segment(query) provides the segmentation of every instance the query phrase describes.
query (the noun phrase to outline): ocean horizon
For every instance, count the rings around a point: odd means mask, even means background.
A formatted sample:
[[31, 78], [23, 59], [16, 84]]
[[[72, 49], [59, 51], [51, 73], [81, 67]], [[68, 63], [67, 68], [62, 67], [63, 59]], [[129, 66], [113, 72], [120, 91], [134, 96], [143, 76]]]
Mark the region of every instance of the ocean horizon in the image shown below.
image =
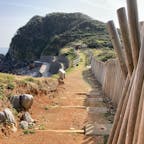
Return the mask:
[[9, 48], [4, 48], [0, 47], [0, 54], [6, 55], [6, 53], [7, 53]]

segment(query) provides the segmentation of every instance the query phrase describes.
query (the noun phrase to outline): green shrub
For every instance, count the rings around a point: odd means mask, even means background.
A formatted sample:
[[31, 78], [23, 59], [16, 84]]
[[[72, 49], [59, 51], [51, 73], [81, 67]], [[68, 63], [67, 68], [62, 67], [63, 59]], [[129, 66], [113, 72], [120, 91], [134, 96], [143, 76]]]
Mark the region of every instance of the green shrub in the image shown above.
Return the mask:
[[49, 110], [49, 107], [47, 106], [43, 109], [48, 110]]
[[14, 83], [11, 83], [11, 82], [7, 84], [7, 89], [13, 90], [15, 87]]
[[31, 77], [27, 78], [26, 78], [23, 80], [30, 82], [34, 82], [35, 80]]
[[96, 55], [96, 59], [104, 62], [110, 59], [112, 59], [116, 58], [115, 52], [113, 50], [105, 49], [103, 50], [102, 50]]
[[39, 130], [45, 130], [45, 126], [46, 125], [42, 124], [39, 126]]
[[3, 99], [4, 97], [4, 86], [2, 85], [0, 85], [0, 99]]
[[23, 130], [23, 133], [26, 134], [34, 134], [35, 132], [35, 130], [33, 129], [26, 129], [28, 130]]

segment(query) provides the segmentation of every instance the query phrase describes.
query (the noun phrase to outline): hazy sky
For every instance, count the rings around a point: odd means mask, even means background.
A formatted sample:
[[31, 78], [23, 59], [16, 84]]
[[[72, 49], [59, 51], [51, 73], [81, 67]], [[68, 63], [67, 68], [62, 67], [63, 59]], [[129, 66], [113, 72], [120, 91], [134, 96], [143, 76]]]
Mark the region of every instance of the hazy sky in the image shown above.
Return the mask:
[[[35, 15], [39, 15], [44, 16], [48, 13], [55, 12], [81, 12], [86, 14], [92, 17], [92, 18], [106, 22], [109, 20], [113, 19], [117, 25], [117, 21], [116, 10], [122, 6], [126, 6], [126, 0], [0, 0], [0, 47], [9, 47], [10, 42], [12, 37], [13, 37], [16, 32], [18, 28], [26, 24], [31, 17]], [[144, 20], [144, 11], [143, 13], [144, 5], [144, 0], [138, 0], [139, 12], [139, 14], [140, 20]]]

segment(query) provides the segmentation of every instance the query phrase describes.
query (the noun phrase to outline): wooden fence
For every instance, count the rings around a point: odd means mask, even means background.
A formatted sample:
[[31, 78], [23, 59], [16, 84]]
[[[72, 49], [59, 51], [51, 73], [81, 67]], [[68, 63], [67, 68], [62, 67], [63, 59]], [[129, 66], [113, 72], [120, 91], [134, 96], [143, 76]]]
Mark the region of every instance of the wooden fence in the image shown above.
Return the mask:
[[91, 62], [91, 66], [92, 72], [95, 76], [98, 81], [99, 81], [102, 86], [104, 92], [106, 96], [110, 97], [112, 99], [113, 103], [117, 105], [121, 97], [121, 94], [125, 80], [122, 74], [122, 72], [119, 65], [118, 60], [110, 60], [105, 63], [100, 61], [98, 61], [93, 57], [92, 56]]
[[121, 40], [118, 32], [112, 20], [107, 23], [107, 28], [114, 48], [117, 54], [118, 61], [110, 61], [104, 64], [101, 64], [93, 60], [92, 68], [95, 74], [102, 85], [105, 93], [112, 98], [114, 102], [118, 102], [117, 110], [114, 121], [112, 129], [107, 144], [143, 144], [144, 142], [144, 83], [144, 26], [138, 19], [137, 0], [127, 0], [127, 13], [124, 7], [117, 10], [117, 14], [119, 22], [121, 35], [122, 40]]

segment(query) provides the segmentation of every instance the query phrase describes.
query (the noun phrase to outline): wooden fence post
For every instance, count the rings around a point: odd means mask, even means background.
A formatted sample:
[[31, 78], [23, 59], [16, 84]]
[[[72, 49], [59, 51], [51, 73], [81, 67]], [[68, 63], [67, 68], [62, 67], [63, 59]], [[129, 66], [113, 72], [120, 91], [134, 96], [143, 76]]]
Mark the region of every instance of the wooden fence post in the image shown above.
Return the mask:
[[123, 120], [124, 120], [126, 116], [125, 115], [126, 112], [125, 112], [128, 106], [128, 101], [132, 87], [133, 82], [134, 78], [135, 72], [133, 72], [132, 77], [131, 77], [129, 85], [126, 91], [126, 94], [124, 95], [124, 99], [122, 103], [121, 114], [120, 112], [118, 123], [117, 121], [117, 126], [115, 130], [115, 135], [114, 135], [112, 144], [116, 144], [118, 141], [118, 137], [120, 142], [121, 141], [121, 143], [123, 142], [121, 140], [124, 140], [124, 133], [123, 129], [125, 129], [127, 129], [125, 127], [127, 123], [123, 124], [123, 128], [122, 127]]
[[137, 4], [136, 0], [127, 0], [128, 17], [130, 32], [130, 37], [132, 50], [132, 54], [134, 62], [134, 67], [136, 67], [138, 60], [139, 55], [140, 43], [140, 39], [139, 26], [138, 17]]
[[[140, 117], [141, 115], [141, 117], [139, 121], [136, 122], [139, 122], [139, 125], [135, 132], [137, 133], [136, 137], [134, 139], [133, 144], [143, 144], [144, 142], [144, 134], [143, 136], [144, 132], [144, 112], [143, 114], [144, 108], [144, 101], [142, 101], [141, 104], [142, 104], [140, 109], [141, 109]], [[143, 83], [143, 87], [142, 94], [141, 94], [144, 98], [144, 81]]]
[[141, 129], [141, 127], [142, 127], [140, 123], [142, 121], [140, 120], [144, 118], [142, 118], [143, 110], [144, 96], [144, 83], [143, 81], [142, 93], [141, 94], [139, 106], [137, 116], [136, 123], [134, 131], [133, 144], [137, 144], [138, 138], [140, 134], [141, 136], [141, 131], [139, 134], [139, 129]]
[[132, 101], [130, 109], [128, 124], [127, 128], [127, 132], [126, 143], [128, 144], [132, 144], [133, 137], [134, 133], [135, 124], [138, 110], [139, 102], [141, 94], [143, 81], [144, 79], [144, 37], [143, 35], [142, 43], [141, 47], [140, 52], [138, 63], [135, 76], [134, 83], [133, 82], [134, 87], [132, 95]]
[[130, 40], [129, 37], [128, 24], [126, 14], [124, 6], [123, 8], [118, 9], [117, 12], [119, 23], [122, 36], [122, 38], [124, 46], [126, 61], [127, 66], [129, 75], [130, 76], [132, 75], [133, 69], [134, 68], [133, 63], [131, 48]]
[[126, 79], [127, 75], [127, 69], [124, 56], [120, 41], [120, 39], [118, 35], [118, 33], [114, 25], [113, 21], [109, 21], [107, 24], [107, 26], [111, 40], [115, 50], [118, 56], [119, 64], [120, 62], [121, 69], [123, 73], [124, 78]]
[[122, 110], [121, 114], [121, 118], [119, 122], [118, 127], [116, 131], [116, 136], [117, 136], [114, 140], [113, 142], [116, 142], [116, 144], [125, 144], [126, 132], [127, 125], [129, 114], [131, 102], [130, 99], [131, 101], [131, 96], [130, 98], [133, 88], [133, 86], [132, 88], [133, 84], [135, 75], [135, 71], [134, 70], [131, 78], [130, 81], [129, 89], [128, 87], [127, 93], [125, 97], [125, 99]]
[[[144, 21], [140, 21], [142, 22], [139, 22], [139, 28], [140, 34], [140, 38], [142, 37], [144, 30], [143, 32], [144, 28], [143, 30], [144, 22]], [[139, 40], [141, 41], [142, 39]]]
[[[141, 42], [139, 29], [138, 14], [137, 8], [137, 4], [136, 0], [127, 0], [128, 18], [128, 23], [127, 20], [126, 13], [124, 8], [121, 8], [117, 10], [118, 17], [122, 35], [122, 38], [125, 50], [125, 60], [124, 58], [121, 44], [116, 30], [114, 26], [113, 21], [109, 21], [107, 25], [109, 33], [110, 36], [114, 47], [118, 55], [118, 57], [122, 71], [124, 76], [126, 76], [126, 72], [125, 63], [127, 66], [128, 74], [123, 92], [126, 95], [122, 95], [122, 98], [118, 106], [117, 112], [115, 116], [114, 124], [107, 144], [143, 144], [144, 140], [143, 134], [144, 132], [144, 113], [141, 117], [142, 109], [144, 110], [144, 89], [143, 91], [144, 86], [143, 81], [144, 83], [144, 36], [142, 32], [141, 35], [143, 37], [141, 46]], [[127, 81], [129, 80], [130, 82]]]
[[123, 89], [122, 96], [118, 105], [114, 120], [113, 126], [109, 137], [108, 142], [107, 144], [112, 144], [113, 139], [115, 134], [116, 129], [119, 121], [121, 112], [122, 110], [123, 104], [125, 97], [125, 96], [127, 92], [127, 90], [129, 86], [130, 81], [128, 75]]

